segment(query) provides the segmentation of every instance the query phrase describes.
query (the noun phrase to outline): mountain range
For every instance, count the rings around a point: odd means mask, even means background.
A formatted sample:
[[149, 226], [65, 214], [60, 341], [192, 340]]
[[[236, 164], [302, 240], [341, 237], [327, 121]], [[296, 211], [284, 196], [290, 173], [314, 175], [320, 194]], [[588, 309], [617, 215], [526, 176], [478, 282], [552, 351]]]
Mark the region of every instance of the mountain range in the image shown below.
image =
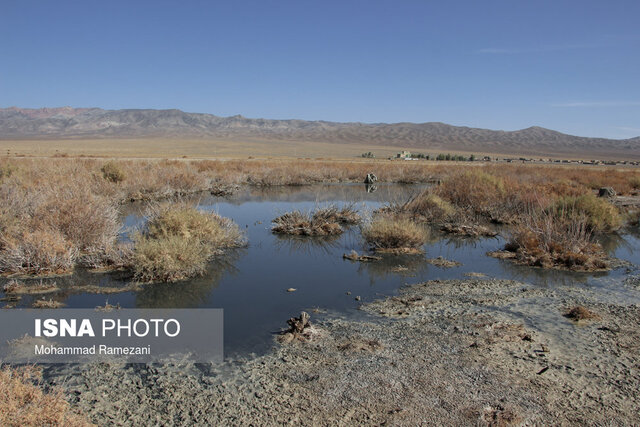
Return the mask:
[[12, 107], [0, 109], [0, 139], [7, 140], [32, 139], [167, 138], [198, 138], [234, 141], [244, 140], [318, 142], [395, 147], [426, 151], [431, 150], [453, 150], [478, 152], [526, 154], [594, 154], [603, 153], [640, 157], [640, 137], [620, 140], [574, 136], [536, 126], [514, 131], [493, 130], [450, 125], [438, 122], [416, 123], [366, 123], [354, 122], [346, 123], [322, 121], [256, 119], [240, 116], [222, 117], [210, 114], [190, 113], [175, 109], [163, 110], [137, 109], [106, 110], [98, 108], [73, 108], [69, 107], [30, 109]]

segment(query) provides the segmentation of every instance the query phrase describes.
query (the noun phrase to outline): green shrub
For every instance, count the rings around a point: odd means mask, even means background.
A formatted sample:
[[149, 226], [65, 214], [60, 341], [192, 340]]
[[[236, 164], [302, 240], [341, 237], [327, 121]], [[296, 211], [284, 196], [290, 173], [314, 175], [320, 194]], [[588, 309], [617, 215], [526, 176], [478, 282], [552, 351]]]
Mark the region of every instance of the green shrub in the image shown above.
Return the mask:
[[617, 208], [606, 200], [602, 198], [599, 198], [592, 194], [588, 194], [574, 197], [568, 196], [559, 198], [553, 205], [551, 209], [556, 215], [572, 217], [573, 216], [584, 216], [586, 220], [586, 225], [591, 231], [598, 232], [608, 232], [618, 229], [622, 223], [622, 218]]

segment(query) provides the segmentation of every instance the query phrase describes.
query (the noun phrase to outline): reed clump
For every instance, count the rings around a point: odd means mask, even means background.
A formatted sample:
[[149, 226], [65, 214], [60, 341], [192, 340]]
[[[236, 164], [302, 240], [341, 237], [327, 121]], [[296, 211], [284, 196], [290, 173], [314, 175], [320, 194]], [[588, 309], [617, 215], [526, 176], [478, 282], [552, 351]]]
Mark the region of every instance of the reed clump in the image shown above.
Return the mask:
[[133, 239], [134, 245], [131, 263], [135, 279], [144, 282], [175, 282], [204, 274], [208, 261], [228, 248], [239, 247], [245, 244], [245, 237], [234, 222], [211, 212], [203, 212], [184, 204], [166, 204], [153, 209], [145, 230], [134, 235]]
[[286, 213], [278, 217], [273, 220], [272, 233], [281, 234], [307, 236], [328, 236], [340, 234], [344, 232], [342, 225], [350, 225], [357, 224], [361, 220], [360, 216], [352, 204], [339, 208], [335, 205], [331, 205], [326, 207], [320, 208], [312, 212], [302, 212], [298, 210]]
[[582, 271], [590, 271], [605, 270], [609, 267], [608, 258], [601, 245], [593, 241], [587, 218], [583, 215], [565, 214], [559, 215], [553, 212], [542, 211], [531, 214], [528, 222], [516, 226], [509, 240], [505, 246], [505, 250], [513, 254], [513, 258], [520, 263], [547, 268], [558, 268]]
[[429, 240], [429, 233], [425, 228], [408, 219], [396, 219], [383, 216], [375, 217], [371, 222], [364, 224], [361, 228], [362, 236], [369, 247], [376, 252], [401, 253], [418, 253], [422, 252], [421, 247]]

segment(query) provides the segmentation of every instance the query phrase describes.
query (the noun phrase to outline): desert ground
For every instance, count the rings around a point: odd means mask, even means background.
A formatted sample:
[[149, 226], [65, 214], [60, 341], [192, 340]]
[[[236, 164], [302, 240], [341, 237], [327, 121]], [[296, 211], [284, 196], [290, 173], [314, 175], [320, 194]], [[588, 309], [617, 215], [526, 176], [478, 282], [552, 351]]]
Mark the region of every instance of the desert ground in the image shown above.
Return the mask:
[[429, 147], [396, 146], [360, 143], [335, 143], [319, 141], [294, 141], [244, 138], [240, 140], [233, 139], [183, 138], [104, 138], [102, 139], [21, 139], [17, 140], [0, 139], [0, 155], [12, 157], [74, 157], [121, 158], [141, 159], [148, 158], [173, 159], [183, 158], [196, 159], [278, 158], [346, 159], [352, 161], [357, 160], [363, 153], [372, 152], [378, 160], [395, 157], [398, 152], [405, 150], [416, 153], [429, 154], [434, 157], [441, 153], [466, 156], [475, 155], [477, 159], [488, 156], [494, 159], [512, 158], [517, 159], [523, 156], [533, 159], [601, 160], [618, 161], [639, 161], [640, 157], [624, 153], [614, 153], [603, 151], [594, 151], [586, 152], [574, 149], [546, 151], [542, 150], [523, 151], [520, 147], [514, 150], [503, 148], [499, 150], [447, 149], [439, 146]]

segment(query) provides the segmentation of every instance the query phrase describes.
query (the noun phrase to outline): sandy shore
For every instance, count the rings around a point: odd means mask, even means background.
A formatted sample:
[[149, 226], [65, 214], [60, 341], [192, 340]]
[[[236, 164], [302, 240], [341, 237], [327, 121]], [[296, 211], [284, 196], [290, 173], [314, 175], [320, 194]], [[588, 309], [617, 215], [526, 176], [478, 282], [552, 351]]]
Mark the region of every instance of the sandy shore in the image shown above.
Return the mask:
[[[227, 362], [220, 366], [184, 365], [55, 367], [48, 372], [50, 383], [64, 387], [70, 401], [99, 425], [204, 425], [268, 425], [291, 424], [316, 425], [535, 425], [603, 424], [626, 425], [638, 422], [640, 399], [640, 306], [598, 301], [590, 290], [538, 288], [514, 281], [476, 278], [467, 280], [432, 281], [403, 288], [398, 295], [361, 306], [366, 315], [356, 320], [330, 315], [307, 331], [310, 338], [276, 345], [271, 353], [246, 361]], [[575, 321], [563, 317], [568, 308], [581, 304], [598, 315], [600, 319]], [[528, 311], [542, 309], [544, 322], [529, 322]], [[624, 284], [633, 290], [640, 286], [637, 276]]]

